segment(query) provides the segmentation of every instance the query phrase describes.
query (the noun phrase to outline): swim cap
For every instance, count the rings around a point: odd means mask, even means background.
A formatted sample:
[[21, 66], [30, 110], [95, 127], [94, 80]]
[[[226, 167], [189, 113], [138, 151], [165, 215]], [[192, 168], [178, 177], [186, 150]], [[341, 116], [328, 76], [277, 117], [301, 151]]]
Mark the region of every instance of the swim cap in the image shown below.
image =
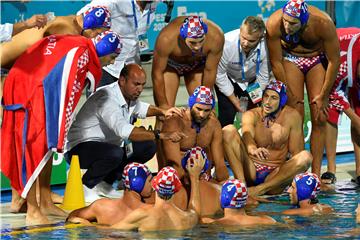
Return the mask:
[[201, 173], [205, 173], [209, 167], [209, 161], [206, 153], [203, 149], [203, 148], [197, 146], [188, 150], [184, 155], [184, 156], [181, 161], [181, 166], [182, 164], [183, 169], [186, 169], [186, 166], [189, 159], [194, 159], [195, 161], [199, 159], [201, 153], [202, 156], [205, 160], [205, 162], [202, 170]]
[[197, 103], [205, 105], [211, 105], [213, 109], [215, 105], [215, 100], [211, 91], [210, 88], [204, 86], [200, 86], [196, 88], [193, 93], [189, 98], [188, 103], [189, 107], [191, 108]]
[[204, 36], [207, 32], [208, 31], [208, 27], [206, 23], [204, 23], [201, 17], [197, 16], [192, 16], [185, 18], [183, 23], [180, 28], [180, 35], [183, 39], [190, 38], [200, 38]]
[[246, 184], [237, 179], [233, 179], [231, 180], [227, 180], [222, 186], [221, 194], [220, 199], [222, 209], [223, 208], [243, 208], [246, 204], [247, 199], [248, 195]]
[[171, 196], [175, 193], [179, 191], [182, 185], [179, 179], [177, 171], [174, 168], [170, 167], [164, 167], [158, 172], [157, 176], [154, 177], [152, 181], [152, 186], [155, 191], [159, 194], [165, 196]]
[[146, 181], [148, 177], [151, 173], [147, 166], [143, 164], [134, 162], [126, 165], [123, 172], [122, 177], [123, 183], [126, 189], [132, 190], [136, 192], [141, 193], [145, 185]]
[[320, 187], [321, 183], [317, 175], [312, 173], [303, 173], [296, 175], [294, 179], [296, 185], [297, 191], [298, 202], [299, 202], [306, 199], [315, 199], [320, 190]]
[[264, 91], [264, 92], [268, 89], [272, 90], [278, 93], [280, 98], [279, 109], [280, 109], [285, 106], [286, 102], [287, 102], [286, 87], [283, 83], [275, 79], [274, 79], [269, 82], [269, 83], [266, 87]]
[[99, 28], [110, 28], [111, 26], [111, 18], [109, 10], [104, 6], [91, 6], [93, 7], [89, 7], [89, 9], [83, 13], [83, 28], [84, 30], [88, 29]]
[[301, 23], [301, 25], [305, 25], [308, 20], [309, 16], [308, 9], [306, 2], [303, 0], [289, 0], [285, 6], [283, 8], [283, 12], [291, 17], [293, 17], [299, 19]]
[[94, 42], [97, 54], [100, 57], [108, 55], [114, 53], [120, 54], [122, 48], [122, 44], [120, 40], [120, 38], [118, 34], [112, 31], [106, 31], [102, 33], [93, 38], [93, 42]]

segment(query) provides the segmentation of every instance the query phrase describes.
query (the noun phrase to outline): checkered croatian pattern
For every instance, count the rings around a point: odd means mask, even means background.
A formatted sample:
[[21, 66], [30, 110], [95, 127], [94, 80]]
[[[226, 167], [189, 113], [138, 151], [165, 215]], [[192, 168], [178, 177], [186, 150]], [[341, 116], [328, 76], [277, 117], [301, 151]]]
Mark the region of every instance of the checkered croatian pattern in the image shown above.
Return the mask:
[[144, 170], [148, 177], [151, 173], [147, 166], [143, 164], [134, 162], [126, 165], [123, 171], [122, 176], [123, 183], [126, 189], [131, 189], [130, 184], [129, 171], [133, 168], [140, 168]]
[[316, 65], [322, 62], [320, 56], [308, 57], [300, 57], [288, 54], [285, 58], [287, 60], [293, 63], [301, 70], [304, 75], [306, 75], [308, 71]]
[[[200, 18], [197, 16], [189, 16], [187, 22], [188, 20], [188, 28], [187, 37], [192, 38], [198, 38], [204, 35], [205, 35], [205, 31], [203, 27], [201, 21], [200, 23]], [[186, 24], [185, 22], [184, 24]]]
[[271, 80], [266, 88], [267, 89], [273, 90], [277, 92], [280, 96], [281, 90], [284, 84], [282, 82], [275, 79], [274, 79], [272, 80]]
[[[310, 198], [316, 198], [318, 193], [320, 192], [320, 188], [321, 184], [319, 177], [316, 174], [307, 172], [306, 173], [302, 173], [295, 176], [295, 183], [297, 183], [300, 181], [303, 183], [301, 184], [305, 184], [309, 186], [313, 186], [313, 189], [312, 189]], [[299, 192], [299, 189], [298, 190]]]
[[199, 90], [198, 94], [196, 98], [196, 103], [200, 103], [208, 105], [212, 105], [214, 100], [211, 92], [210, 88], [203, 86], [201, 86]]
[[276, 168], [277, 167], [264, 165], [263, 164], [259, 164], [254, 162], [255, 168], [256, 168], [256, 172], [262, 172], [266, 171], [266, 172], [270, 171], [270, 172]]
[[[75, 76], [76, 80], [74, 82], [70, 95], [69, 101], [66, 107], [65, 114], [65, 131], [64, 140], [62, 144], [63, 147], [65, 144], [65, 140], [66, 138], [72, 122], [72, 119], [74, 108], [75, 95], [82, 90], [81, 84], [78, 80], [78, 76], [77, 75]], [[77, 72], [80, 73], [84, 71], [84, 67], [89, 63], [89, 54], [88, 50], [85, 50], [81, 56], [79, 58], [77, 64]]]
[[248, 195], [247, 188], [245, 184], [239, 180], [235, 179], [230, 180], [226, 181], [224, 185], [227, 183], [230, 183], [226, 188], [231, 191], [235, 186], [236, 190], [233, 195], [230, 204], [230, 206], [234, 208], [241, 208], [245, 206], [246, 204], [247, 199]]
[[159, 171], [157, 175], [152, 181], [152, 186], [155, 191], [162, 195], [166, 196], [170, 196], [179, 191], [182, 185], [179, 179], [177, 171], [174, 168], [170, 167], [164, 167]]
[[289, 0], [283, 11], [287, 13], [287, 14], [296, 18], [300, 18], [301, 12], [301, 10], [305, 11], [307, 9], [303, 10], [303, 8], [306, 8], [306, 4], [303, 0]]
[[[205, 161], [201, 174], [205, 173], [209, 167], [209, 165], [210, 163], [206, 153], [202, 147], [197, 146], [190, 149], [185, 153], [183, 158], [182, 158], [181, 162], [183, 169], [186, 169], [186, 166], [189, 160], [191, 159], [194, 161], [199, 160], [201, 155], [202, 157]], [[192, 162], [190, 162], [190, 163], [192, 167]]]
[[[90, 6], [89, 9], [88, 9], [84, 12], [84, 16], [88, 15], [89, 14], [95, 9], [96, 9], [100, 8], [104, 10], [105, 17], [104, 21], [102, 25], [105, 28], [110, 28], [111, 26], [111, 16], [110, 12], [107, 7], [103, 6]], [[95, 12], [94, 16], [95, 15], [97, 17]]]

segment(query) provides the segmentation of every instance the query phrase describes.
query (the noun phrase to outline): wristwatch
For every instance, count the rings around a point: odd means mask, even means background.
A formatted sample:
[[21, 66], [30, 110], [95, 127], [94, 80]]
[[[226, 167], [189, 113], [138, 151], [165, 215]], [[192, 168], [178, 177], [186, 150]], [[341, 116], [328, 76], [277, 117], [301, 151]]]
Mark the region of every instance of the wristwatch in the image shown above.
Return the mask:
[[160, 138], [160, 130], [156, 129], [153, 131], [155, 138], [155, 139], [159, 140]]

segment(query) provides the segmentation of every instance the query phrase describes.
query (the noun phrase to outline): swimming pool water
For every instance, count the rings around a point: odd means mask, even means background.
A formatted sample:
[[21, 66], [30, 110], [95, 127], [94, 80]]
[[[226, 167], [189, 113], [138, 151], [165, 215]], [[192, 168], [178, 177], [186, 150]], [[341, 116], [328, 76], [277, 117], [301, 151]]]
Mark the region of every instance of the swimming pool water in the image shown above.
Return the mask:
[[288, 204], [288, 196], [284, 195], [268, 198], [278, 203], [262, 203], [257, 208], [249, 209], [248, 214], [268, 214], [277, 220], [281, 224], [267, 227], [263, 226], [257, 227], [224, 227], [217, 225], [200, 225], [190, 231], [176, 232], [172, 231], [164, 232], [143, 233], [137, 232], [126, 232], [110, 229], [101, 229], [94, 227], [81, 227], [73, 224], [67, 225], [62, 222], [58, 224], [49, 227], [27, 228], [30, 230], [20, 229], [7, 229], [11, 232], [5, 233], [6, 229], [2, 229], [2, 234], [1, 239], [89, 239], [191, 239], [205, 239], [209, 240], [214, 239], [289, 239], [360, 239], [360, 224], [356, 224], [354, 211], [360, 198], [360, 188], [348, 182], [337, 182], [337, 191], [330, 193], [320, 193], [319, 198], [319, 202], [329, 204], [335, 209], [335, 213], [327, 215], [319, 215], [310, 217], [290, 216], [285, 216], [278, 213], [290, 207]]

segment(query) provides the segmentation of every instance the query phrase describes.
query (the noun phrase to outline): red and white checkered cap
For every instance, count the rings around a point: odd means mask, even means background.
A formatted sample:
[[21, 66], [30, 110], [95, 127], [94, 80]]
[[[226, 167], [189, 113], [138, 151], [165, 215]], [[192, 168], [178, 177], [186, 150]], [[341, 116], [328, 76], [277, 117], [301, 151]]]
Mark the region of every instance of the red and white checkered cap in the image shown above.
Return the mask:
[[158, 194], [166, 196], [171, 196], [175, 193], [179, 191], [182, 186], [180, 179], [179, 179], [177, 171], [172, 167], [163, 167], [158, 173], [157, 176], [154, 177], [152, 181], [152, 186], [153, 188]]
[[287, 4], [284, 9], [284, 13], [285, 12], [289, 15], [294, 17], [299, 18], [301, 14], [301, 8], [304, 1], [305, 0], [289, 0]]
[[124, 169], [122, 174], [122, 178], [124, 186], [128, 189], [131, 189], [130, 184], [129, 171], [134, 168], [140, 168], [145, 172], [146, 176], [152, 175], [149, 169], [146, 165], [139, 163], [134, 162], [126, 165]]
[[232, 180], [228, 180], [223, 184], [221, 194], [221, 206], [224, 208], [241, 208], [245, 206], [247, 201], [248, 195], [246, 184], [241, 181], [237, 179], [230, 179]]

